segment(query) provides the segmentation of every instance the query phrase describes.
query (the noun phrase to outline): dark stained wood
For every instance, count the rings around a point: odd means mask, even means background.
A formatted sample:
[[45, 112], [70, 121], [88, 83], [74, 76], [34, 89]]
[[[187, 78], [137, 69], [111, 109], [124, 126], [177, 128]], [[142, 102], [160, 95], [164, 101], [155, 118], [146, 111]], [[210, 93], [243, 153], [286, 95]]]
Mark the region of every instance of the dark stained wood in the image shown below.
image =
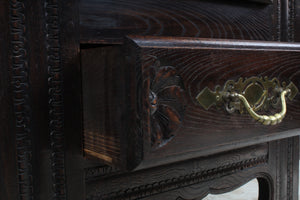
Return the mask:
[[257, 179], [259, 186], [259, 200], [268, 199], [272, 196], [272, 192], [271, 188], [272, 186], [270, 182], [270, 180], [269, 182], [266, 178], [262, 178], [261, 177], [257, 178]]
[[[191, 99], [185, 93], [187, 88], [184, 82], [186, 78], [177, 65], [183, 62], [178, 58], [156, 61], [157, 73], [151, 74], [153, 81], [150, 88], [155, 92], [162, 88], [168, 88], [170, 82], [175, 86], [170, 90], [165, 90], [159, 95], [150, 95], [135, 99], [138, 90], [145, 86], [138, 77], [140, 72], [132, 67], [136, 62], [129, 57], [139, 54], [127, 51], [121, 44], [128, 34], [141, 35], [225, 39], [245, 39], [265, 41], [299, 41], [299, 1], [291, 0], [253, 0], [249, 1], [225, 0], [140, 0], [67, 0], [63, 1], [53, 0], [32, 1], [28, 0], [0, 0], [0, 178], [0, 199], [10, 200], [21, 199], [61, 199], [65, 200], [106, 199], [200, 199], [209, 193], [220, 193], [229, 191], [245, 183], [253, 178], [259, 178], [261, 199], [267, 198], [282, 199], [297, 199], [299, 146], [298, 129], [293, 129], [298, 116], [296, 110], [288, 115], [289, 122], [284, 122], [283, 127], [262, 131], [265, 135], [245, 131], [252, 139], [242, 138], [244, 134], [236, 134], [236, 140], [231, 140], [221, 133], [215, 133], [220, 138], [204, 135], [200, 138], [201, 130], [200, 124], [192, 124], [193, 131], [183, 132], [191, 115], [186, 112]], [[113, 167], [89, 154], [84, 153], [84, 135], [90, 126], [98, 126], [95, 132], [105, 130], [102, 135], [107, 136], [122, 132], [121, 136], [115, 140], [107, 139], [98, 144], [99, 140], [88, 138], [96, 150], [118, 153], [114, 158], [118, 163], [109, 163], [120, 167]], [[296, 60], [291, 58], [298, 53], [297, 45], [288, 47], [291, 54], [277, 43], [276, 48], [283, 53], [278, 54], [286, 66]], [[147, 122], [153, 124], [148, 127], [135, 116], [155, 111], [165, 112], [172, 123], [166, 123], [161, 115], [150, 115]], [[97, 82], [102, 79], [99, 85], [90, 85], [96, 89], [91, 90], [80, 82], [85, 78]], [[85, 96], [82, 102], [82, 94], [101, 96], [100, 101], [90, 98], [91, 104], [89, 109]], [[210, 139], [212, 144], [221, 143], [213, 148], [205, 148], [205, 138]], [[218, 47], [210, 43], [205, 47], [211, 52], [217, 52]], [[147, 128], [153, 129], [151, 137], [143, 138], [142, 132], [147, 132]], [[267, 50], [266, 43], [255, 43], [253, 51], [259, 47]], [[240, 49], [245, 47], [227, 44], [225, 49]], [[256, 123], [250, 122], [249, 127], [261, 130]], [[238, 117], [232, 117], [236, 126], [241, 125]], [[166, 46], [181, 46], [177, 41], [172, 39], [172, 44]], [[118, 141], [123, 151], [116, 150], [114, 146]], [[220, 124], [211, 123], [210, 128], [220, 128]], [[190, 153], [180, 155], [183, 146]], [[265, 56], [257, 53], [257, 63]], [[139, 164], [135, 171], [126, 172], [122, 169], [132, 169]], [[85, 125], [83, 120], [87, 116], [91, 118]], [[149, 101], [149, 108], [144, 104], [137, 103]], [[166, 56], [154, 50], [160, 58]], [[270, 57], [270, 63], [276, 62], [276, 58]], [[297, 109], [293, 102], [287, 106]], [[85, 60], [80, 64], [80, 58], [89, 58]], [[173, 66], [163, 67], [167, 62]], [[102, 112], [93, 115], [100, 108]], [[221, 65], [227, 61], [219, 60]], [[117, 94], [123, 96], [116, 100]], [[99, 105], [95, 110], [93, 104]], [[213, 56], [215, 64], [218, 60]], [[90, 65], [86, 69], [84, 63]], [[137, 125], [144, 129], [136, 129]], [[220, 119], [222, 113], [215, 119]]]
[[[182, 155], [178, 157], [200, 156], [203, 153], [208, 154], [220, 150], [224, 147], [245, 145], [254, 142], [266, 142], [266, 139], [275, 139], [287, 134], [287, 130], [294, 130], [294, 134], [298, 134], [299, 128], [299, 113], [297, 113], [299, 102], [299, 96], [292, 102], [288, 102], [288, 113], [282, 124], [266, 127], [252, 120], [250, 116], [237, 114], [229, 115], [225, 112], [219, 111], [213, 108], [207, 111], [197, 104], [195, 98], [202, 89], [207, 86], [213, 90], [217, 84], [222, 85], [229, 79], [233, 79], [237, 80], [241, 77], [261, 76], [276, 77], [282, 81], [293, 82], [299, 87], [299, 82], [297, 76], [299, 69], [297, 62], [299, 55], [299, 46], [284, 44], [280, 47], [278, 43], [250, 43], [241, 41], [235, 42], [206, 40], [208, 41], [194, 40], [178, 40], [171, 38], [160, 42], [142, 38], [135, 40], [138, 48], [142, 48], [136, 52], [141, 52], [140, 56], [151, 55], [155, 57], [165, 65], [172, 66], [176, 68], [183, 80], [188, 97], [188, 101], [182, 126], [178, 131], [174, 133], [175, 137], [166, 146], [155, 151], [151, 151], [144, 159], [149, 156], [150, 160], [146, 165], [155, 163], [156, 159], [165, 162], [169, 159], [176, 162], [175, 156]], [[295, 64], [286, 65], [286, 59]], [[292, 51], [286, 52], [287, 48]], [[159, 159], [162, 154], [164, 158]], [[148, 64], [144, 67], [151, 66]]]
[[[69, 95], [66, 99], [68, 102], [68, 97], [74, 97], [74, 92], [70, 93], [73, 87], [66, 86], [67, 90], [64, 90], [63, 79], [63, 68], [73, 67], [75, 63], [80, 64], [74, 58], [74, 51], [79, 59], [79, 48], [73, 49], [74, 44], [79, 47], [79, 40], [71, 40], [72, 37], [63, 37], [70, 34], [73, 21], [80, 21], [70, 18], [75, 16], [73, 10], [76, 6], [62, 5], [57, 1], [47, 0], [34, 2], [28, 1], [10, 1], [2, 4], [1, 29], [6, 31], [1, 31], [1, 76], [1, 94], [6, 95], [1, 100], [1, 119], [3, 114], [7, 122], [0, 124], [2, 129], [1, 134], [1, 150], [5, 155], [1, 157], [1, 176], [3, 168], [5, 174], [1, 180], [1, 193], [0, 199], [53, 199], [83, 199], [83, 170], [80, 165], [73, 165], [78, 162], [77, 158], [83, 159], [80, 146], [81, 142], [81, 129], [76, 127], [78, 137], [73, 137], [74, 131], [70, 131], [74, 126], [64, 120], [64, 91]], [[67, 116], [72, 116], [72, 123], [77, 119], [80, 127], [80, 111], [71, 109], [67, 105]], [[75, 74], [72, 68], [70, 75], [74, 75], [79, 84], [76, 88], [80, 88], [80, 74]], [[69, 132], [69, 146], [65, 147], [65, 131]], [[70, 184], [66, 186], [66, 174], [73, 174], [68, 177]], [[74, 87], [76, 82], [72, 82], [69, 77], [65, 79], [69, 81]], [[69, 114], [70, 110], [77, 112], [77, 115]], [[80, 109], [80, 96], [76, 98], [79, 103], [78, 109]], [[76, 148], [76, 155], [73, 147], [69, 148], [73, 144]], [[68, 38], [67, 42], [59, 38]], [[67, 129], [63, 129], [65, 121]], [[65, 154], [71, 155], [65, 159]], [[5, 164], [2, 164], [2, 159], [5, 159]], [[67, 191], [71, 191], [67, 198]], [[78, 95], [82, 90], [77, 90]], [[64, 166], [66, 161], [68, 167]], [[65, 153], [67, 148], [69, 153]]]
[[[84, 140], [85, 146], [84, 150], [87, 156], [91, 155], [95, 157], [102, 155], [102, 159], [108, 163], [113, 163], [121, 167], [120, 163], [130, 169], [139, 163], [135, 163], [136, 156], [142, 156], [141, 150], [143, 141], [136, 130], [132, 127], [136, 127], [135, 110], [135, 88], [138, 84], [130, 80], [134, 80], [134, 76], [130, 74], [132, 70], [124, 66], [125, 62], [124, 57], [119, 46], [107, 46], [102, 48], [88, 49], [81, 52], [83, 88], [83, 106], [85, 122], [84, 124], [85, 134]], [[130, 131], [137, 135], [129, 138]], [[104, 133], [99, 137], [95, 137], [95, 133]], [[122, 149], [128, 149], [128, 154], [125, 150], [123, 153]], [[130, 150], [134, 155], [128, 155]], [[101, 152], [107, 152], [107, 154], [98, 154]], [[95, 59], [95, 56], [99, 57], [99, 60]], [[127, 115], [127, 113], [132, 113], [132, 115]], [[132, 160], [127, 159], [132, 156]], [[128, 143], [123, 141], [128, 141]]]
[[[100, 198], [106, 199], [119, 195], [114, 198], [125, 199], [130, 198], [135, 199], [157, 194], [162, 192], [176, 189], [180, 183], [182, 187], [204, 181], [206, 179], [213, 179], [213, 176], [219, 176], [231, 173], [236, 170], [240, 170], [241, 165], [245, 164], [245, 170], [252, 167], [264, 164], [268, 161], [267, 157], [268, 153], [268, 145], [260, 145], [221, 154], [208, 158], [200, 158], [166, 166], [134, 172], [126, 174], [122, 173], [115, 177], [115, 171], [99, 174], [94, 174], [93, 178], [87, 178], [87, 199]], [[125, 180], [130, 180], [129, 184], [124, 184], [120, 185], [121, 182], [129, 182]], [[236, 168], [231, 163], [236, 163]], [[235, 184], [240, 185], [237, 181]], [[210, 173], [214, 171], [216, 173]], [[138, 191], [135, 193], [135, 189]], [[126, 194], [126, 190], [129, 192]]]
[[294, 41], [299, 42], [300, 42], [300, 29], [298, 28], [300, 24], [300, 2], [298, 1], [293, 1], [294, 5], [293, 13], [294, 21], [291, 25], [291, 27], [294, 33], [293, 36], [294, 34]]
[[106, 0], [85, 0], [80, 2], [79, 8], [80, 10], [80, 39], [81, 43], [119, 43], [123, 41], [124, 36], [129, 34], [142, 35], [169, 36], [182, 36], [191, 37], [214, 38], [246, 39], [257, 40], [277, 40], [279, 32], [277, 29], [277, 0], [270, 4], [261, 4], [243, 1], [201, 1], [187, 0], [183, 1], [177, 0], [166, 0], [162, 1], [156, 0], [130, 0], [124, 1], [120, 0], [116, 1]]
[[[28, 59], [27, 58], [28, 67], [29, 89], [28, 93], [30, 97], [30, 107], [31, 109], [29, 113], [31, 117], [31, 124], [30, 128], [32, 141], [32, 175], [33, 173], [32, 182], [32, 197], [40, 199], [48, 199], [52, 194], [52, 176], [50, 160], [51, 154], [49, 149], [50, 135], [48, 131], [49, 117], [48, 112], [44, 112], [48, 109], [48, 83], [47, 50], [44, 45], [40, 45], [41, 41], [46, 41], [44, 14], [44, 4], [39, 1], [31, 2], [29, 1], [24, 4], [26, 9], [25, 10], [26, 22], [25, 28], [27, 36], [26, 42]], [[35, 16], [31, 14], [35, 12]]]
[[[65, 166], [58, 165], [58, 170], [65, 170], [65, 178], [58, 179], [57, 184], [63, 184], [66, 190], [65, 199], [68, 200], [80, 200], [85, 199], [84, 172], [83, 168], [84, 156], [83, 158], [82, 115], [81, 96], [82, 90], [81, 83], [79, 37], [79, 10], [78, 0], [68, 0], [63, 2], [55, 1], [60, 11], [59, 21], [60, 23], [58, 29], [60, 32], [60, 43], [61, 47], [60, 51], [61, 55], [61, 72], [63, 83], [61, 90], [62, 92], [64, 115], [60, 122], [64, 124], [63, 132], [57, 141], [58, 146], [63, 145], [63, 146], [59, 155], [64, 156]], [[57, 195], [60, 194], [58, 190]]]
[[[87, 199], [120, 199], [124, 200], [131, 199], [143, 199], [147, 200], [162, 199], [203, 199], [208, 193], [218, 194], [230, 191], [238, 187], [254, 178], [258, 178], [259, 182], [259, 200], [274, 199], [297, 199], [298, 188], [293, 179], [297, 177], [297, 172], [293, 170], [298, 166], [298, 156], [294, 153], [298, 151], [298, 137], [277, 141], [267, 144], [254, 146], [227, 152], [208, 157], [203, 157], [169, 165], [127, 173], [122, 173], [116, 174], [115, 169], [108, 169], [103, 167], [87, 169], [86, 172], [90, 174], [87, 180]], [[289, 170], [287, 163], [291, 164]], [[282, 162], [284, 157], [287, 162]], [[91, 172], [96, 172], [93, 177]]]
[[51, 174], [51, 184], [52, 188], [51, 195], [53, 199], [67, 199], [66, 194], [66, 183], [65, 160], [65, 149], [64, 110], [63, 79], [62, 54], [61, 46], [62, 42], [61, 31], [63, 28], [59, 27], [63, 24], [62, 19], [62, 15], [60, 11], [62, 8], [57, 1], [47, 0], [49, 1], [45, 1], [44, 7], [45, 11], [44, 15], [45, 19], [46, 36], [47, 64], [47, 77], [48, 99], [48, 127], [49, 143]]
[[293, 0], [290, 0], [286, 1], [281, 1], [281, 41], [288, 41], [292, 42], [295, 41], [295, 23], [297, 23], [297, 21], [295, 19], [296, 12], [294, 11], [299, 8], [297, 8], [296, 3], [298, 1]]
[[27, 5], [24, 1], [9, 1], [9, 31], [10, 37], [9, 64], [10, 78], [11, 99], [13, 106], [13, 117], [9, 118], [11, 119], [14, 127], [13, 131], [15, 139], [15, 150], [18, 193], [18, 198], [23, 199], [29, 199], [34, 197], [34, 179], [35, 179], [33, 163], [33, 148], [32, 107], [31, 100], [32, 102], [30, 78], [29, 74], [32, 69], [30, 58], [28, 55], [30, 42], [28, 39], [29, 33], [27, 28], [28, 22], [27, 10], [26, 9]]
[[9, 15], [9, 2], [5, 0], [0, 0], [0, 29], [5, 31], [0, 31], [0, 72], [1, 76], [0, 81], [0, 142], [1, 140], [0, 149], [0, 192], [0, 199], [17, 199], [19, 194], [18, 184], [17, 169], [16, 162], [17, 162], [15, 145], [16, 147], [16, 139], [13, 133], [15, 129], [14, 113], [14, 109], [12, 99], [13, 94], [11, 88], [11, 73], [10, 60], [11, 52], [9, 52], [10, 46], [9, 41], [10, 35], [9, 28], [10, 24]]
[[[123, 54], [118, 46], [89, 49], [82, 52], [84, 132], [84, 148], [86, 155], [99, 158], [117, 166], [127, 169], [134, 167], [143, 168], [197, 157], [258, 143], [299, 135], [300, 103], [299, 93], [292, 102], [287, 101], [288, 113], [283, 122], [275, 126], [265, 126], [255, 121], [247, 114], [234, 113], [230, 115], [226, 111], [213, 108], [206, 110], [199, 105], [196, 100], [197, 94], [207, 86], [213, 91], [216, 85], [223, 85], [228, 80], [236, 80], [253, 76], [267, 76], [271, 79], [276, 76], [280, 81], [292, 82], [300, 89], [299, 68], [300, 45], [287, 43], [239, 41], [231, 40], [213, 40], [182, 38], [134, 37], [124, 45]], [[151, 100], [151, 90], [157, 97], [157, 110], [153, 112]], [[270, 110], [263, 114], [271, 114], [279, 110]], [[123, 58], [127, 58], [128, 65], [123, 64]]]

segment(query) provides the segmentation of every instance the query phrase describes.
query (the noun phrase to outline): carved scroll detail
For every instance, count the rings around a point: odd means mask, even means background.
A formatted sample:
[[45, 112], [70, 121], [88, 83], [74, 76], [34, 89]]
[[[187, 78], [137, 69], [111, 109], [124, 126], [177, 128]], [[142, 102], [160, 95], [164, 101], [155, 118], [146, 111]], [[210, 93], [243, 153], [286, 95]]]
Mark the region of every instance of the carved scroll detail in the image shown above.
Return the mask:
[[46, 13], [47, 49], [48, 77], [48, 83], [49, 91], [48, 89], [49, 101], [48, 103], [49, 107], [49, 128], [51, 143], [51, 151], [52, 149], [51, 158], [52, 174], [54, 195], [54, 199], [66, 199], [65, 173], [64, 158], [64, 118], [63, 95], [63, 76], [61, 64], [61, 58], [59, 32], [60, 34], [59, 27], [60, 22], [59, 19], [59, 5], [58, 0], [47, 0], [45, 6]]
[[288, 0], [288, 9], [289, 7], [288, 12], [288, 40], [289, 42], [293, 42], [295, 40], [294, 35], [295, 37], [295, 0]]
[[13, 96], [13, 100], [15, 120], [16, 142], [17, 164], [17, 168], [19, 192], [19, 199], [33, 199], [33, 186], [32, 163], [32, 154], [31, 123], [31, 110], [29, 92], [29, 85], [27, 56], [26, 41], [27, 43], [25, 20], [25, 6], [23, 1], [15, 0], [10, 0], [10, 24], [11, 46], [11, 54], [12, 66], [11, 70], [12, 74], [11, 82], [14, 95]]

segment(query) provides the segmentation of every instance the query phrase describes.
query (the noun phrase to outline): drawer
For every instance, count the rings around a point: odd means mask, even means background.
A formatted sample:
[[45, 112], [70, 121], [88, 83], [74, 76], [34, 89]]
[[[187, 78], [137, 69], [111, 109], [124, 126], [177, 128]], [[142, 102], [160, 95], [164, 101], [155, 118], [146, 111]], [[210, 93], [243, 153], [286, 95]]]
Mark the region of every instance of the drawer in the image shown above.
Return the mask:
[[288, 43], [207, 39], [182, 38], [170, 37], [151, 37], [131, 36], [126, 39], [124, 45], [105, 46], [89, 49], [83, 49], [81, 53], [82, 67], [83, 107], [84, 130], [83, 139], [85, 156], [89, 159], [99, 159], [125, 170], [134, 170], [156, 166], [207, 155], [287, 137], [299, 135], [300, 121], [300, 97], [298, 93], [300, 86], [300, 44]]

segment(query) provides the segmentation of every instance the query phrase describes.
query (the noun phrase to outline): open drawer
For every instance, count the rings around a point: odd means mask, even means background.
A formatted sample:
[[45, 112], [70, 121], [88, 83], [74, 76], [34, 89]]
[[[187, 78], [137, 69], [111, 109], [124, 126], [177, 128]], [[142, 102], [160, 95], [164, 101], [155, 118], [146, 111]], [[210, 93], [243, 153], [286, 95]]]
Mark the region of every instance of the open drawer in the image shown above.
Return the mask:
[[83, 92], [84, 150], [86, 158], [96, 158], [126, 170], [146, 168], [212, 154], [237, 148], [292, 136], [299, 135], [300, 127], [300, 96], [298, 92], [300, 85], [300, 45], [293, 43], [266, 42], [165, 37], [143, 37], [133, 36], [127, 38], [124, 44], [119, 46], [104, 46], [96, 48], [82, 50], [82, 78]]

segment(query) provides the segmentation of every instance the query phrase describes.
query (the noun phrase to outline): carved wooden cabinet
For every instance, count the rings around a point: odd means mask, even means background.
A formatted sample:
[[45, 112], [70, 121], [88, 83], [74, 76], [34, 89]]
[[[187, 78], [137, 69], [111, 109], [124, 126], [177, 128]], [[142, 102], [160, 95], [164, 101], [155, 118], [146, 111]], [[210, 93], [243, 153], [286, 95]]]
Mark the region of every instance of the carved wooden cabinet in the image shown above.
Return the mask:
[[0, 43], [0, 104], [1, 108], [0, 139], [0, 193], [1, 199], [97, 199], [101, 200], [118, 199], [172, 199], [180, 200], [201, 199], [210, 193], [217, 194], [230, 191], [257, 177], [259, 185], [259, 199], [281, 200], [286, 199], [298, 199], [300, 108], [300, 55], [299, 0], [216, 1], [196, 0], [44, 0], [40, 1], [0, 0]]

